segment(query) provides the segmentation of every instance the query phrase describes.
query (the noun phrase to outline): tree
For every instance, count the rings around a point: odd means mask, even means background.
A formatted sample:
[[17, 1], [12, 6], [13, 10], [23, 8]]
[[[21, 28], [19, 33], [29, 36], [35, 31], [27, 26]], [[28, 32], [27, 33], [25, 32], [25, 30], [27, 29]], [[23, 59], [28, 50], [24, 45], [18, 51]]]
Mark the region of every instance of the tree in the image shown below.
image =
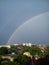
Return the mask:
[[49, 55], [49, 46], [47, 46], [45, 50], [44, 55]]
[[40, 56], [42, 55], [41, 49], [36, 46], [32, 46], [29, 50], [29, 51], [32, 55], [33, 56], [37, 55]]
[[30, 63], [30, 58], [24, 55], [18, 54], [20, 55], [17, 55], [14, 59], [14, 61], [20, 63], [21, 64], [25, 64], [29, 65]]
[[0, 50], [0, 55], [3, 55], [8, 54], [8, 48], [4, 47], [1, 47]]
[[21, 65], [17, 62], [13, 62], [15, 61], [11, 62], [2, 62], [1, 65]]

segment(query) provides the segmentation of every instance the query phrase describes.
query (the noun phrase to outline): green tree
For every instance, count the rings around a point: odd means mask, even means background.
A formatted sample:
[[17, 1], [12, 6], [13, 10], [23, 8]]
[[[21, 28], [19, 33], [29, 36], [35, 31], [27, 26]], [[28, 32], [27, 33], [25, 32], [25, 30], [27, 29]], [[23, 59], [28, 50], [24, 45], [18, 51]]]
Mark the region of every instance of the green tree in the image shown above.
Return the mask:
[[49, 55], [49, 46], [47, 46], [45, 50], [44, 55]]
[[24, 46], [23, 49], [24, 52], [30, 52], [32, 56], [38, 55], [39, 57], [39, 55], [42, 56], [43, 55], [40, 48], [39, 49], [36, 45], [32, 45], [31, 47]]
[[5, 62], [5, 61], [0, 64], [2, 65], [21, 65], [17, 62], [13, 62], [15, 61], [11, 62]]
[[29, 50], [29, 51], [33, 56], [38, 55], [42, 56], [40, 55], [42, 55], [41, 49], [36, 46], [32, 46]]
[[20, 63], [20, 64], [25, 63], [29, 64], [30, 62], [30, 58], [24, 55], [18, 54], [20, 55], [17, 55], [14, 59], [14, 61]]
[[8, 54], [8, 48], [4, 47], [1, 47], [0, 50], [0, 55], [3, 55]]
[[23, 46], [23, 52], [29, 52], [30, 47], [28, 46]]

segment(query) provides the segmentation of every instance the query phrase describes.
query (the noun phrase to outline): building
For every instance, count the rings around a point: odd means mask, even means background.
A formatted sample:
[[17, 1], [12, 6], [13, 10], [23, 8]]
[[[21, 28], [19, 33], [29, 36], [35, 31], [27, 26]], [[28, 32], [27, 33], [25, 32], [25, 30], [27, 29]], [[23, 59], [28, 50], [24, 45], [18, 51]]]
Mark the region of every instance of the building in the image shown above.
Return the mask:
[[10, 45], [0, 45], [0, 49], [2, 47], [12, 48], [11, 47]]
[[31, 47], [32, 45], [32, 43], [23, 43], [23, 46], [27, 46]]

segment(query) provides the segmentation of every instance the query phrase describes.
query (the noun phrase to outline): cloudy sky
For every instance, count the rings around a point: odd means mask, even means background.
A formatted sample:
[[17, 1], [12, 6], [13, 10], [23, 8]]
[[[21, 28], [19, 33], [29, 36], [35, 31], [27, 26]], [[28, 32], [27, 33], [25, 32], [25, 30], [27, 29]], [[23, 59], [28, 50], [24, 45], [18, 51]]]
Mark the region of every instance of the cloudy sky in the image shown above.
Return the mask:
[[43, 13], [45, 12], [49, 12], [49, 0], [0, 0], [0, 44], [6, 44], [8, 40], [9, 40], [11, 36], [18, 27], [22, 25], [25, 21], [33, 17]]

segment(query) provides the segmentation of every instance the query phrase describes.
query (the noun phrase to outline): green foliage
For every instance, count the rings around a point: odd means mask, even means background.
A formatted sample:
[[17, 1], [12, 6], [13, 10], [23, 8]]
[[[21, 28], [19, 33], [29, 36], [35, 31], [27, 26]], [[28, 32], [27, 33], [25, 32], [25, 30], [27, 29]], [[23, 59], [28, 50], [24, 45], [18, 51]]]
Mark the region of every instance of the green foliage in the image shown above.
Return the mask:
[[30, 52], [32, 56], [38, 55], [42, 55], [41, 49], [36, 46], [32, 45], [34, 46], [30, 47], [25, 46], [24, 48], [24, 52]]
[[49, 55], [49, 46], [47, 46], [45, 50], [44, 55]]
[[1, 65], [21, 65], [17, 62], [13, 62], [15, 61], [11, 62], [2, 62]]
[[[32, 45], [31, 47], [25, 46], [17, 46], [19, 47], [13, 46], [9, 49], [5, 47], [0, 48], [0, 62], [2, 59], [2, 64], [0, 65], [20, 65], [24, 63], [24, 64], [27, 63], [25, 64], [29, 65], [30, 61], [30, 58], [22, 54], [25, 52], [29, 52], [33, 57], [39, 56], [40, 57], [46, 57], [44, 56], [49, 55], [49, 46], [47, 46], [45, 51], [42, 53], [41, 49], [36, 46], [37, 45]], [[16, 57], [15, 55], [13, 56], [14, 60], [15, 61], [11, 61], [13, 62], [6, 60], [8, 61], [3, 60], [2, 57], [2, 56], [7, 54], [7, 56], [9, 52], [9, 54], [12, 53], [13, 52], [15, 52], [13, 53], [17, 52]]]
[[30, 62], [30, 58], [24, 55], [18, 54], [20, 55], [17, 55], [14, 59], [14, 61], [21, 63], [20, 64], [24, 62], [25, 63], [29, 63]]
[[8, 48], [4, 47], [1, 47], [0, 50], [0, 55], [3, 55], [8, 54]]
[[8, 65], [8, 63], [6, 62], [2, 62], [1, 65]]
[[13, 44], [9, 50], [9, 53], [16, 52], [17, 49], [16, 48]]
[[24, 52], [28, 52], [30, 48], [31, 47], [24, 46], [23, 49]]
[[32, 46], [29, 50], [29, 51], [33, 56], [36, 55], [41, 55], [42, 54], [41, 49], [40, 49], [36, 46]]

